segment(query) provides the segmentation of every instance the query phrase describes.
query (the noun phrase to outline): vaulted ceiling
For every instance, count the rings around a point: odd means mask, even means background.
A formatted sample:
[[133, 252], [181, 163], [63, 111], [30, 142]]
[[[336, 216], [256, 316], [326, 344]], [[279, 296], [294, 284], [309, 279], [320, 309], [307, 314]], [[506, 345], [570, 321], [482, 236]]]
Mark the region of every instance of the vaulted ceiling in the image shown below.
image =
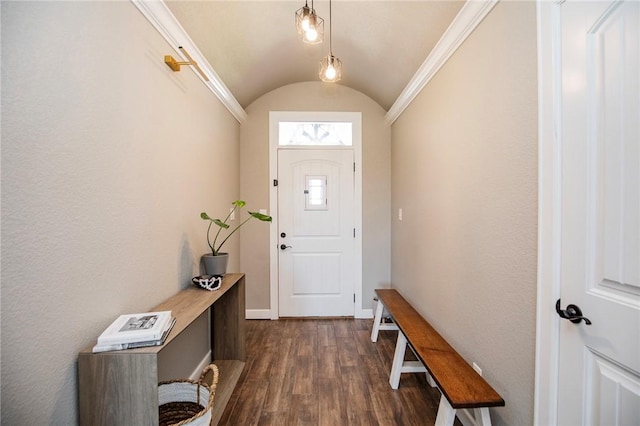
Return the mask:
[[[304, 0], [269, 1], [219, 0], [165, 0], [166, 5], [243, 108], [264, 94], [281, 86], [298, 82], [318, 81], [319, 61], [329, 52], [329, 1], [314, 1], [314, 7], [319, 15], [325, 19], [325, 42], [318, 45], [306, 45], [299, 38], [294, 25], [295, 11], [304, 5]], [[332, 51], [343, 63], [343, 78], [339, 83], [364, 93], [388, 110], [420, 67], [462, 7], [465, 1], [450, 0], [438, 1], [430, 0], [398, 1], [332, 0]]]

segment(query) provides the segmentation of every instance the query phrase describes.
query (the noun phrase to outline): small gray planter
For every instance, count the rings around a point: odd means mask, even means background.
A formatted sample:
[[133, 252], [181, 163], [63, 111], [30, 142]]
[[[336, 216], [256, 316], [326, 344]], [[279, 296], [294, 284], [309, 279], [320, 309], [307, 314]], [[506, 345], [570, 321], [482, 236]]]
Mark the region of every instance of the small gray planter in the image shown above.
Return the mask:
[[215, 256], [209, 253], [202, 256], [202, 260], [204, 264], [205, 270], [208, 275], [225, 275], [227, 270], [228, 259], [229, 257], [228, 253], [220, 253]]

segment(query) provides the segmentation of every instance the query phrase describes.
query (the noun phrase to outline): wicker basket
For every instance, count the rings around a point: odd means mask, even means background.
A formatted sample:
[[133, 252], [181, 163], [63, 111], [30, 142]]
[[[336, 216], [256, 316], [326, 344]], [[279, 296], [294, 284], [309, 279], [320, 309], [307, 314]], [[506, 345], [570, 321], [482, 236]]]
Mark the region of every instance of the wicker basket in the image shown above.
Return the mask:
[[186, 425], [193, 426], [207, 426], [211, 423], [212, 410], [219, 372], [216, 364], [211, 364], [204, 368], [198, 381], [183, 379], [168, 381], [159, 383], [159, 425], [164, 426], [182, 426]]

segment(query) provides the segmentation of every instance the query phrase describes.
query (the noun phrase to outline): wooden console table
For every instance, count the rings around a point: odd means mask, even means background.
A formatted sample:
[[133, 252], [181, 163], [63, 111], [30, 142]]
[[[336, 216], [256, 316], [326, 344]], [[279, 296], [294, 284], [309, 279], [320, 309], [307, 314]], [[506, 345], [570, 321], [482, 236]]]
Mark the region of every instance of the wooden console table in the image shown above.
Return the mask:
[[211, 307], [211, 340], [212, 362], [218, 366], [220, 372], [212, 416], [212, 425], [218, 423], [243, 369], [246, 357], [245, 338], [245, 274], [236, 273], [225, 275], [221, 288], [216, 291], [203, 290], [193, 286], [182, 291], [149, 311], [171, 310], [177, 321], [163, 346], [98, 353], [92, 353], [93, 345], [80, 352], [78, 362], [78, 385], [80, 425], [157, 425], [159, 420], [158, 399], [158, 359], [166, 347], [197, 318]]

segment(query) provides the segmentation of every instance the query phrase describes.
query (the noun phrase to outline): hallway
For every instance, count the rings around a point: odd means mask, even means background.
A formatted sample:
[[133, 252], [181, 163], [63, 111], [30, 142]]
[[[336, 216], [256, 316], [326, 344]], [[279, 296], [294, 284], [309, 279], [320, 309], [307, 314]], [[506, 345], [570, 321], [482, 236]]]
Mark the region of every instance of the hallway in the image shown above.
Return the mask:
[[430, 388], [422, 374], [403, 374], [399, 390], [392, 390], [387, 381], [395, 346], [396, 332], [381, 331], [377, 344], [370, 341], [371, 320], [344, 319], [282, 319], [277, 321], [259, 320], [247, 320], [247, 365], [219, 424], [224, 425], [430, 425], [434, 423], [440, 395], [437, 389]]

